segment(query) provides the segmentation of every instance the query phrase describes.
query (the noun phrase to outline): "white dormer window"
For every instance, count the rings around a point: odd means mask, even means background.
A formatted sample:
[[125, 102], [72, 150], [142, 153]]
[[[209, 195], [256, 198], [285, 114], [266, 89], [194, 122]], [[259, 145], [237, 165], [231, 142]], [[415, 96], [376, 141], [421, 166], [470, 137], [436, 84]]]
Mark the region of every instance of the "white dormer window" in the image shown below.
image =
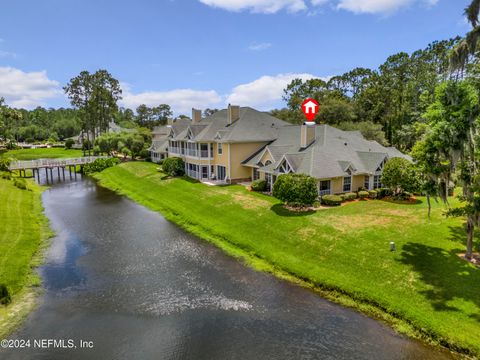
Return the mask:
[[193, 134], [190, 128], [189, 130], [188, 128], [187, 139], [191, 140], [192, 138], [193, 140]]
[[265, 162], [265, 166], [267, 166], [273, 163], [271, 162], [273, 161], [268, 160]]
[[279, 172], [284, 173], [288, 173], [293, 172], [293, 170], [290, 166], [288, 162], [285, 159], [281, 164], [279, 168]]
[[384, 166], [387, 160], [387, 158], [385, 158], [380, 164], [376, 170], [376, 172], [380, 172], [383, 171]]

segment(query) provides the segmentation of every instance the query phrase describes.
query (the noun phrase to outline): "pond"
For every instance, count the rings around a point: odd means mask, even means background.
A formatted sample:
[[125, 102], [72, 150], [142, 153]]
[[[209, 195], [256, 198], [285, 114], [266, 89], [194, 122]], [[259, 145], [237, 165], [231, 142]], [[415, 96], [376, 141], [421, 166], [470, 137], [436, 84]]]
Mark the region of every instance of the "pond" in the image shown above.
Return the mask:
[[[42, 197], [45, 210], [57, 235], [52, 240], [44, 264], [39, 270], [42, 277], [44, 290], [37, 308], [11, 338], [32, 340], [30, 349], [0, 351], [2, 359], [209, 359], [449, 359], [450, 354], [398, 335], [387, 326], [360, 314], [327, 301], [310, 291], [278, 279], [271, 275], [254, 271], [210, 244], [187, 233], [158, 214], [108, 190], [100, 187], [92, 180], [85, 178], [53, 185]], [[71, 341], [77, 349], [60, 348], [60, 339], [68, 347]], [[44, 347], [34, 347], [33, 340]]]

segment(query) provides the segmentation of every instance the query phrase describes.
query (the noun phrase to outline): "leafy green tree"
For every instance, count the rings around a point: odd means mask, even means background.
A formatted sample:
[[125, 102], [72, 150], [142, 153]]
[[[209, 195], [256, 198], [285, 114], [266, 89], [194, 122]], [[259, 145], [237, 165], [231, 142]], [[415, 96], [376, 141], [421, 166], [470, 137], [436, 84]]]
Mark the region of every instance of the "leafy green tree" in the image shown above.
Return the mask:
[[303, 206], [312, 205], [318, 198], [318, 192], [316, 180], [314, 178], [304, 174], [282, 174], [277, 179], [273, 187], [273, 196], [289, 205], [296, 206]]
[[118, 109], [117, 102], [121, 97], [121, 89], [118, 81], [114, 78], [105, 70], [99, 70], [92, 74], [87, 71], [83, 71], [77, 76], [71, 79], [64, 89], [71, 102], [72, 106], [79, 110], [81, 121], [82, 129], [87, 136], [88, 143], [93, 143], [97, 134], [107, 131], [109, 124], [113, 119]]
[[370, 121], [363, 121], [361, 122], [342, 122], [335, 126], [340, 129], [347, 131], [360, 131], [363, 136], [368, 140], [372, 140], [377, 141], [380, 145], [388, 146], [388, 143], [385, 137], [385, 133], [383, 132], [381, 124], [376, 124]]
[[437, 87], [435, 96], [436, 100], [428, 109], [424, 116], [427, 120], [429, 127], [421, 143], [415, 146], [414, 156], [425, 165], [429, 161], [428, 167], [424, 171], [424, 175], [434, 180], [441, 198], [446, 202], [449, 186], [455, 171], [463, 191], [461, 198], [463, 206], [448, 210], [448, 216], [462, 216], [466, 218], [466, 231], [467, 235], [466, 248], [466, 258], [471, 259], [473, 252], [474, 228], [479, 223], [480, 215], [480, 159], [476, 150], [480, 144], [479, 101], [478, 93], [473, 85], [467, 81], [448, 81]]
[[219, 111], [219, 109], [213, 108], [214, 109], [206, 108], [203, 112], [203, 117], [207, 117], [210, 116]]
[[177, 157], [172, 157], [164, 160], [162, 164], [162, 169], [167, 175], [172, 176], [180, 176], [184, 175], [185, 171], [185, 165], [182, 159]]
[[137, 116], [136, 114], [135, 120], [138, 125], [146, 128], [153, 129], [154, 126], [167, 124], [168, 119], [173, 115], [173, 113], [169, 105], [165, 104], [161, 104], [156, 107], [149, 107], [144, 104], [138, 106], [136, 110]]
[[420, 186], [414, 165], [409, 161], [403, 158], [393, 158], [388, 160], [384, 167], [381, 179], [382, 184], [391, 190], [392, 193], [396, 198], [406, 192], [414, 192], [418, 191]]

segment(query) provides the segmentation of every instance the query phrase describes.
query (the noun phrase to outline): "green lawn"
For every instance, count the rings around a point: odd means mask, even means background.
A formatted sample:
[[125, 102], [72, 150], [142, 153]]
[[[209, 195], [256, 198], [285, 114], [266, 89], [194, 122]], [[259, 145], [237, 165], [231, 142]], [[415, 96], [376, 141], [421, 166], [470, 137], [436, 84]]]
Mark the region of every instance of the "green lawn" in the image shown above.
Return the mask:
[[[414, 205], [395, 204], [377, 200], [356, 202], [340, 207], [304, 214], [286, 212], [275, 198], [249, 192], [241, 186], [211, 187], [183, 179], [165, 179], [164, 175], [156, 171], [157, 164], [135, 162], [120, 165], [96, 175], [102, 185], [124, 194], [156, 211], [195, 234], [215, 243], [233, 255], [240, 256], [256, 267], [279, 274], [287, 273], [314, 284], [327, 297], [385, 319], [396, 328], [411, 335], [423, 336], [454, 349], [480, 355], [480, 269], [460, 259], [457, 254], [464, 250], [464, 236], [461, 219], [444, 218], [442, 204], [433, 204], [432, 219], [428, 219], [425, 199]], [[389, 252], [389, 241], [396, 241], [397, 252]]]
[[71, 150], [66, 150], [62, 148], [42, 148], [38, 149], [27, 149], [13, 150], [2, 153], [0, 153], [0, 156], [12, 158], [19, 160], [31, 160], [45, 158], [74, 158], [83, 156], [83, 152], [81, 150], [69, 149]]
[[0, 197], [1, 201], [0, 212], [0, 284], [6, 284], [12, 295], [12, 304], [6, 307], [0, 305], [0, 338], [13, 328], [23, 318], [34, 303], [34, 296], [32, 296], [32, 286], [39, 285], [39, 277], [31, 268], [39, 263], [39, 249], [51, 233], [48, 227], [48, 222], [43, 213], [40, 195], [41, 189], [32, 182], [27, 183], [30, 190], [21, 190], [14, 186], [12, 181], [0, 179]]

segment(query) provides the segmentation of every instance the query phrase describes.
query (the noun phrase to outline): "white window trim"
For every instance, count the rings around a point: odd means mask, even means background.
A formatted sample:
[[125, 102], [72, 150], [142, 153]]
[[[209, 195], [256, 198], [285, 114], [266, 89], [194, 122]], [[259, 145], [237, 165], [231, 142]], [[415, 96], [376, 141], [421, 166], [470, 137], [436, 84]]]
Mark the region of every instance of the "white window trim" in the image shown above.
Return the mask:
[[217, 143], [217, 155], [223, 155], [223, 144], [221, 143]]

